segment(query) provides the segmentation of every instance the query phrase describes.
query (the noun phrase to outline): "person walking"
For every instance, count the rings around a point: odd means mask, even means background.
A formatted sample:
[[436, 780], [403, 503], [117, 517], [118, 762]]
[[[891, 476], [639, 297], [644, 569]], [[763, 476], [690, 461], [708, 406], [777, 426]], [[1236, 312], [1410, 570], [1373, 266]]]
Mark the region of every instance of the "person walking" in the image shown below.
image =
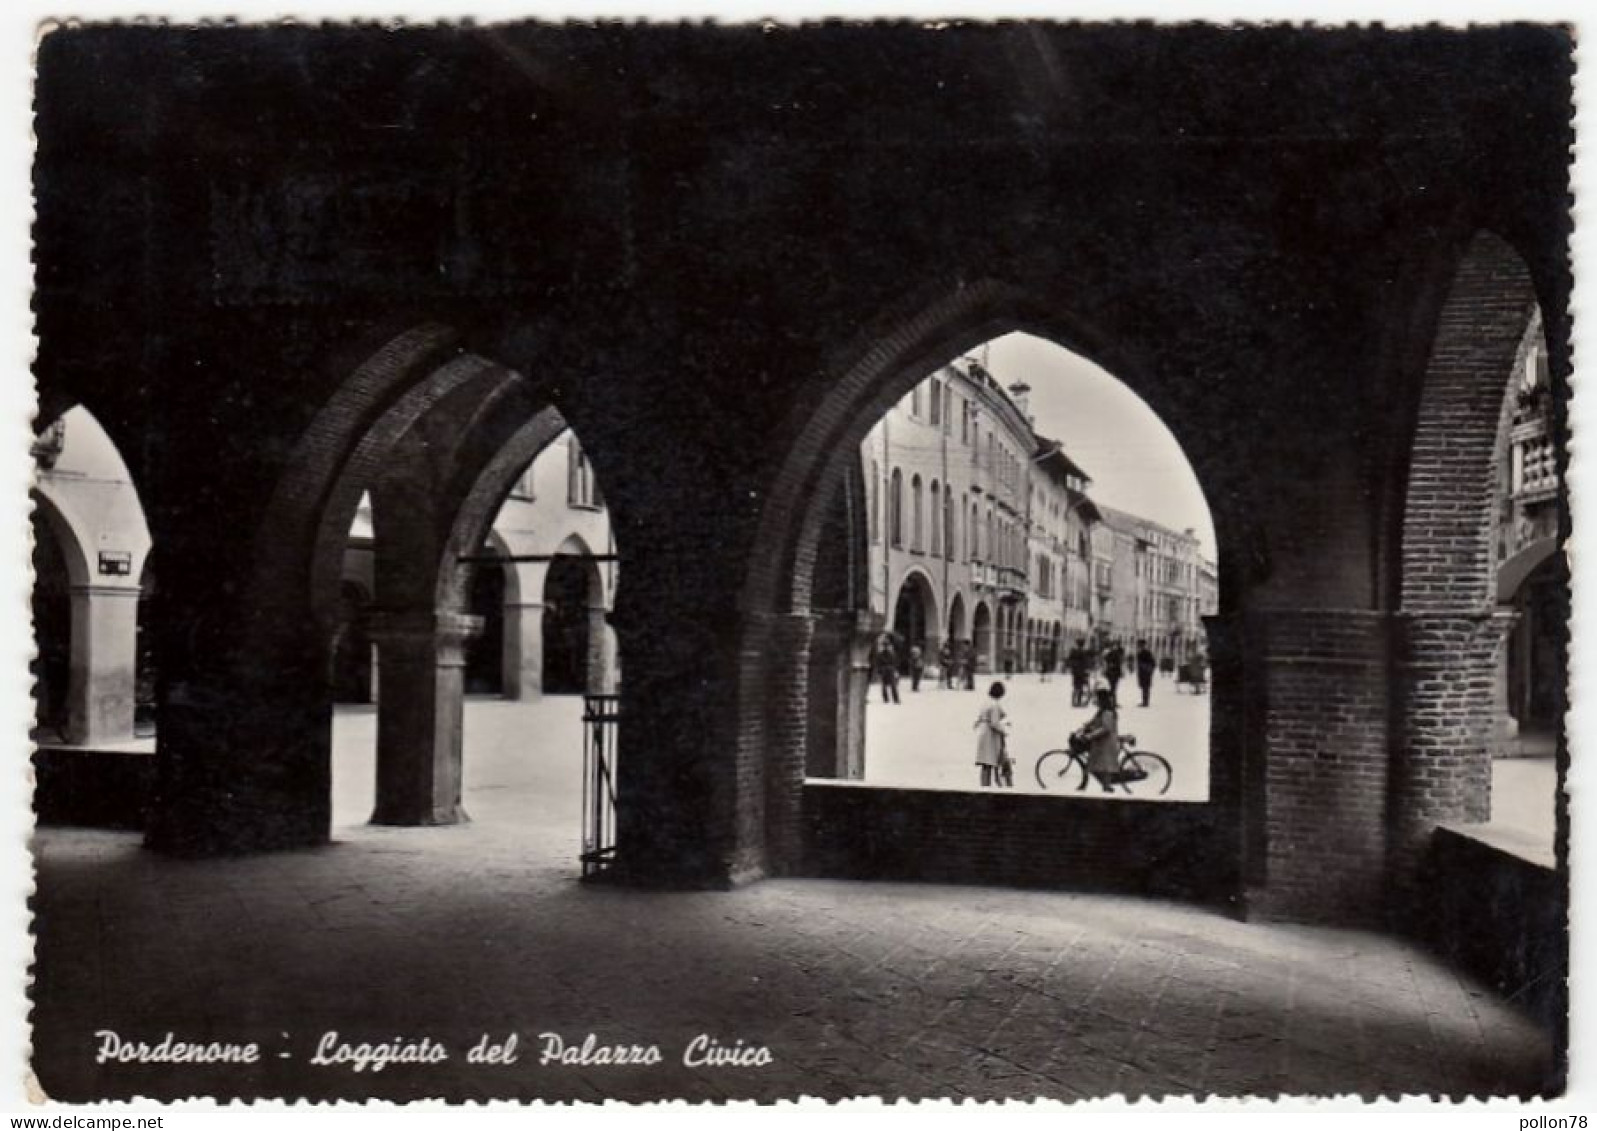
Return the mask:
[[1157, 666], [1157, 660], [1145, 641], [1141, 641], [1135, 659], [1137, 679], [1141, 694], [1141, 705], [1144, 709], [1150, 706], [1151, 689]]
[[1087, 650], [1084, 640], [1079, 639], [1066, 658], [1072, 685], [1072, 707], [1086, 707], [1089, 702], [1089, 682], [1091, 670], [1091, 657]]
[[898, 690], [898, 663], [896, 651], [890, 639], [884, 636], [879, 643], [873, 662], [877, 675], [882, 687], [883, 702], [896, 704], [900, 702]]
[[1103, 673], [1113, 705], [1118, 705], [1118, 685], [1124, 674], [1124, 650], [1117, 641], [1103, 655]]
[[1113, 792], [1113, 785], [1120, 780], [1120, 749], [1117, 714], [1112, 693], [1108, 688], [1100, 688], [1093, 693], [1096, 706], [1093, 716], [1073, 737], [1072, 746], [1077, 747], [1084, 742], [1086, 746], [1088, 771], [1097, 779], [1105, 792]]
[[974, 726], [978, 733], [975, 762], [980, 768], [980, 786], [984, 788], [994, 785], [1004, 786], [1006, 775], [1012, 783], [1012, 776], [1005, 773], [1008, 760], [1005, 745], [1010, 723], [1000, 701], [1006, 696], [1003, 682], [994, 682], [989, 689], [989, 700], [979, 713]]
[[913, 692], [918, 693], [920, 683], [924, 669], [924, 659], [922, 650], [919, 645], [912, 645], [908, 654], [908, 668]]
[[976, 658], [973, 644], [967, 640], [962, 648], [961, 670], [962, 671], [964, 690], [975, 690], [974, 677], [976, 665]]
[[950, 641], [945, 638], [940, 645], [938, 652], [938, 666], [941, 686], [945, 688], [952, 688], [954, 684], [953, 659], [954, 653]]

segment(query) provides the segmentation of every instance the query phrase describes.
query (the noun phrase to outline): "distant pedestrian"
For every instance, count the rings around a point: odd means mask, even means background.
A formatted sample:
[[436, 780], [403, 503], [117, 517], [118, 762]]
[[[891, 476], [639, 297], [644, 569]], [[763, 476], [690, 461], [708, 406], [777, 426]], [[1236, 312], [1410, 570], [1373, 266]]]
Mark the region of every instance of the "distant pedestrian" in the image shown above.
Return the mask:
[[908, 666], [912, 687], [912, 692], [918, 692], [924, 669], [924, 659], [922, 650], [919, 645], [912, 645], [908, 654]]
[[945, 688], [951, 688], [954, 684], [954, 650], [949, 640], [945, 638], [939, 646], [938, 657], [938, 666], [941, 685]]
[[1116, 642], [1103, 655], [1103, 673], [1112, 703], [1118, 706], [1118, 685], [1124, 674], [1124, 649]]
[[1072, 707], [1082, 707], [1089, 704], [1089, 682], [1092, 665], [1091, 656], [1086, 647], [1085, 640], [1078, 640], [1066, 658], [1072, 685]]
[[968, 641], [963, 642], [961, 665], [961, 672], [963, 679], [964, 690], [975, 690], [974, 678], [976, 665], [976, 656], [972, 642]]
[[1008, 762], [1006, 745], [1009, 723], [1001, 702], [1005, 694], [1005, 685], [1001, 682], [994, 682], [989, 689], [989, 701], [981, 710], [974, 725], [978, 732], [975, 763], [980, 767], [980, 784], [983, 788], [997, 784], [1001, 786], [1012, 782], [1012, 772], [1005, 773]]
[[1158, 661], [1144, 640], [1139, 645], [1135, 660], [1137, 679], [1141, 694], [1141, 706], [1145, 708], [1150, 706], [1151, 689]]
[[1013, 647], [1006, 646], [1003, 651], [1003, 659], [1002, 657], [1003, 670], [1006, 678], [1012, 678], [1014, 673], [1016, 656]]
[[873, 660], [873, 665], [882, 687], [883, 703], [899, 704], [898, 681], [899, 677], [897, 653], [890, 639], [884, 637], [879, 644]]

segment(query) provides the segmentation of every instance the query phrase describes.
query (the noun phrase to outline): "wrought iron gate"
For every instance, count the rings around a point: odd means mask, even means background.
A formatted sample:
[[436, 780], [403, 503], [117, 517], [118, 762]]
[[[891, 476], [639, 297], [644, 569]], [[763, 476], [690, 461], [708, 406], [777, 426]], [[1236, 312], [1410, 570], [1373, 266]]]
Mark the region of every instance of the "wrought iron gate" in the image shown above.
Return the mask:
[[614, 694], [591, 694], [584, 697], [584, 728], [581, 865], [583, 879], [600, 878], [613, 867], [615, 858], [615, 765], [620, 705], [619, 696]]

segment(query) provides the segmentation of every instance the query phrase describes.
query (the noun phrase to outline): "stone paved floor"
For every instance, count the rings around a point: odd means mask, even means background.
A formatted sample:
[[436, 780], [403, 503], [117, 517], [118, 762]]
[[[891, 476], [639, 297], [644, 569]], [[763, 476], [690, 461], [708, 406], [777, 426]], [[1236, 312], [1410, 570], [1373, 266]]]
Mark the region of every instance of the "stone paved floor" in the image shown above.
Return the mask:
[[[39, 833], [34, 1065], [44, 1089], [56, 1097], [259, 1095], [578, 1099], [850, 1097], [857, 1095], [1079, 1098], [1117, 1094], [1521, 1093], [1538, 1091], [1552, 1061], [1547, 1039], [1515, 1011], [1404, 942], [1364, 932], [1238, 923], [1206, 910], [1145, 900], [938, 886], [780, 879], [732, 892], [653, 894], [580, 885], [573, 877], [575, 825], [567, 747], [520, 743], [574, 732], [574, 703], [535, 710], [488, 701], [468, 707], [468, 826], [386, 830], [360, 825], [371, 713], [340, 715], [337, 843], [325, 849], [232, 860], [173, 862], [141, 851], [136, 836], [65, 829]], [[95, 1066], [93, 1032], [105, 1028], [133, 1039], [258, 1040], [267, 1054], [256, 1067]], [[358, 1072], [307, 1063], [324, 1032], [349, 1040], [436, 1039], [454, 1052], [449, 1063]], [[659, 1066], [539, 1066], [536, 1034], [660, 1047]], [[768, 1046], [775, 1063], [763, 1068], [684, 1068], [680, 1051], [698, 1034]], [[464, 1055], [481, 1034], [520, 1034], [519, 1062], [506, 1067], [466, 1065]]]

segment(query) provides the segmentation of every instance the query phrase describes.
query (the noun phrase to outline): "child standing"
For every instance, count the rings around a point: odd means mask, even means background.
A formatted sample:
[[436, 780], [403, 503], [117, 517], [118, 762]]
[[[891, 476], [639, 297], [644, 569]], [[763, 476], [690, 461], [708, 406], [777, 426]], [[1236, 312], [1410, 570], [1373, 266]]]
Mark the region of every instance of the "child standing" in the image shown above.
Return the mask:
[[994, 682], [990, 687], [988, 703], [982, 708], [974, 725], [978, 732], [977, 748], [975, 762], [981, 769], [981, 787], [1006, 784], [1004, 771], [1007, 761], [1005, 741], [1009, 728], [1006, 713], [1000, 704], [1006, 692], [1003, 682]]

